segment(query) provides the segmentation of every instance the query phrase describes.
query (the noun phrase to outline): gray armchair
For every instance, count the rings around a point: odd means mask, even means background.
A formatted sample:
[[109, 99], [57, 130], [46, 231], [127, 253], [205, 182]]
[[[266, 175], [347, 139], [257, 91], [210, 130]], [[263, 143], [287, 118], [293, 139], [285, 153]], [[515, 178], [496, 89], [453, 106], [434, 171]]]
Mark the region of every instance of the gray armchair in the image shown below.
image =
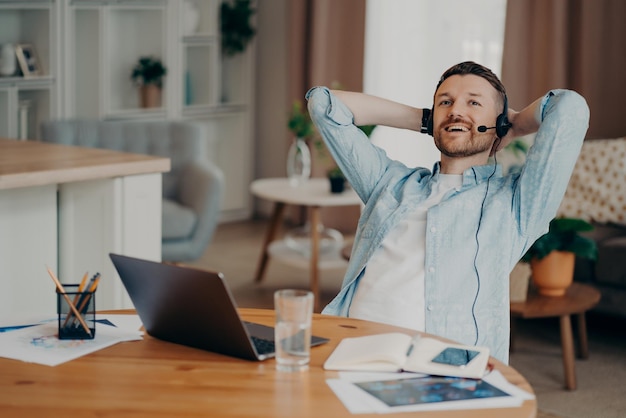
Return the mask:
[[171, 159], [171, 171], [163, 175], [162, 260], [172, 262], [192, 261], [200, 257], [208, 245], [218, 224], [224, 185], [223, 173], [216, 165], [207, 160], [206, 155], [215, 148], [215, 140], [208, 138], [202, 125], [193, 122], [173, 121], [134, 121], [58, 120], [43, 122], [41, 128], [41, 141], [68, 145], [110, 149], [114, 150], [167, 157]]

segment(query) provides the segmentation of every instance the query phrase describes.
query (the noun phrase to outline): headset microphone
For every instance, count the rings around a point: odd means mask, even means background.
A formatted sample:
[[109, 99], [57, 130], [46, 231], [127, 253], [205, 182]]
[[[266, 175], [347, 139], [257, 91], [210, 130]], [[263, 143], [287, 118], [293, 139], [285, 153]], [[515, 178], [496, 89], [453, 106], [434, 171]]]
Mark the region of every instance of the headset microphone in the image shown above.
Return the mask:
[[477, 131], [483, 133], [490, 129], [496, 129], [496, 126], [490, 127], [486, 127], [485, 125], [481, 125], [477, 127]]

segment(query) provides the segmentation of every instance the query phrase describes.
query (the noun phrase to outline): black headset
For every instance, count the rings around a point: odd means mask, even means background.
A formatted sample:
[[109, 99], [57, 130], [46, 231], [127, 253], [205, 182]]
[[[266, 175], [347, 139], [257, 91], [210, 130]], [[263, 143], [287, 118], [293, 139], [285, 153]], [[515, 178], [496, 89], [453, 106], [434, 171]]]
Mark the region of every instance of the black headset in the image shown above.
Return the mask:
[[[478, 129], [483, 128], [483, 132], [489, 129], [496, 129], [496, 134], [500, 139], [504, 137], [512, 126], [508, 119], [508, 99], [506, 94], [504, 94], [503, 107], [502, 113], [497, 116], [496, 123], [494, 127], [486, 127], [481, 125]], [[434, 130], [433, 123], [434, 105], [429, 114], [427, 124], [427, 133], [432, 136]]]

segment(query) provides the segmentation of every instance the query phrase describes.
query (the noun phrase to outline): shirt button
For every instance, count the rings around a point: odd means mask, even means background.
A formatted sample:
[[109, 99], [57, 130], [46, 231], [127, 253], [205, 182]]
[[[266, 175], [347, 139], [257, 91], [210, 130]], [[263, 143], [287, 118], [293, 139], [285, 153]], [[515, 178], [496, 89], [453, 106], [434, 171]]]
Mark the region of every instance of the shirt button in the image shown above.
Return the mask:
[[437, 230], [437, 228], [433, 226], [433, 227], [430, 228], [431, 233], [435, 233]]
[[434, 306], [431, 304], [432, 305], [428, 305], [427, 308], [428, 311], [432, 311], [434, 310]]
[[429, 272], [432, 273], [435, 271], [435, 268], [431, 266], [430, 268], [429, 266]]

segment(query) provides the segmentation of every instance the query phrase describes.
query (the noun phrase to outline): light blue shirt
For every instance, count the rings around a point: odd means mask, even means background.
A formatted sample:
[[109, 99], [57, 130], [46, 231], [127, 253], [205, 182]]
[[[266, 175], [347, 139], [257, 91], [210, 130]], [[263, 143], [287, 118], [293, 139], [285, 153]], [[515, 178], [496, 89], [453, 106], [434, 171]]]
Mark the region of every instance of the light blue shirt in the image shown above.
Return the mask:
[[[540, 126], [521, 172], [504, 176], [500, 167], [492, 165], [470, 167], [464, 172], [461, 190], [451, 190], [440, 202], [427, 211], [425, 263], [425, 331], [463, 344], [487, 346], [494, 357], [508, 364], [509, 340], [509, 275], [513, 267], [538, 237], [547, 232], [550, 220], [555, 216], [564, 194], [588, 126], [589, 110], [584, 99], [573, 91], [553, 90], [544, 97], [535, 116]], [[325, 87], [314, 87], [307, 94], [309, 113], [333, 157], [364, 204], [354, 240], [354, 249], [339, 293], [322, 311], [327, 314], [348, 316], [350, 304], [368, 261], [387, 233], [395, 225], [429, 196], [433, 182], [440, 174], [439, 162], [431, 170], [424, 168], [411, 168], [389, 158], [383, 150], [373, 145], [362, 131], [354, 125], [352, 112]]]

